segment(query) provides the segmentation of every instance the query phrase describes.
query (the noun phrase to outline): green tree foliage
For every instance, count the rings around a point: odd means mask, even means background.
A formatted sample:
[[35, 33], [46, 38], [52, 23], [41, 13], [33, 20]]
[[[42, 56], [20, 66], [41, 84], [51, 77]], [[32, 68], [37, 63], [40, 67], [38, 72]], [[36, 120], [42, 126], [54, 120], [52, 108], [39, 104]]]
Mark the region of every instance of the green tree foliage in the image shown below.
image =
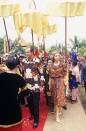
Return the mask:
[[62, 54], [65, 54], [65, 47], [61, 45], [64, 45], [61, 43], [54, 45], [50, 47], [49, 52], [51, 54], [54, 52], [58, 52]]
[[71, 38], [70, 40], [73, 46], [72, 50], [73, 49], [76, 50], [77, 48], [77, 51], [80, 55], [85, 56], [86, 56], [86, 40], [84, 39], [80, 40], [76, 35], [73, 40]]
[[85, 54], [86, 56], [86, 48], [83, 47], [79, 49], [79, 53], [84, 56]]
[[79, 40], [77, 36], [74, 36], [74, 39], [70, 39], [70, 43], [71, 41], [73, 48], [72, 46], [72, 50], [76, 50], [77, 48], [77, 53], [80, 45], [80, 38]]
[[49, 52], [51, 54], [56, 51], [57, 51], [57, 49], [56, 45], [54, 45], [50, 47]]
[[20, 54], [24, 54], [25, 53], [24, 50], [17, 40], [12, 44], [11, 51], [11, 53], [17, 54], [15, 53]]

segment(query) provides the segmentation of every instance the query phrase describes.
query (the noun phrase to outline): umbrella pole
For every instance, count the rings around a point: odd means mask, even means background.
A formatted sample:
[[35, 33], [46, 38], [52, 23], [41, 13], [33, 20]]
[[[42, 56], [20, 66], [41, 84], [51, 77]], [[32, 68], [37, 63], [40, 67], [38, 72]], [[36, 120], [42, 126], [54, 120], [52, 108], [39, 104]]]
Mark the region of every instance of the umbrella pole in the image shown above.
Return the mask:
[[8, 36], [6, 25], [6, 23], [4, 18], [3, 16], [3, 21], [5, 30], [7, 41], [8, 46], [7, 44], [8, 47], [8, 51], [10, 51], [10, 48]]
[[35, 8], [36, 10], [36, 5], [35, 0], [32, 0]]
[[32, 43], [33, 53], [34, 55], [34, 39], [33, 34], [33, 30], [31, 29], [32, 39]]
[[46, 49], [45, 44], [45, 36], [43, 34], [43, 46], [44, 54]]
[[40, 47], [39, 36], [38, 39], [38, 51], [40, 51]]
[[65, 16], [65, 58], [67, 55], [67, 16]]

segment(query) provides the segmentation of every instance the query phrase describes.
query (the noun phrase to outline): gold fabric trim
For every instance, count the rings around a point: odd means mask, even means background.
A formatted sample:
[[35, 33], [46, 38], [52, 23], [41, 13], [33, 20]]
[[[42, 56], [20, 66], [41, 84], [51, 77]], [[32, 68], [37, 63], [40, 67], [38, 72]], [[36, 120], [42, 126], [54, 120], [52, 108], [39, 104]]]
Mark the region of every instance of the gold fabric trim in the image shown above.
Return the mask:
[[14, 124], [6, 125], [0, 125], [1, 128], [7, 128], [12, 127], [18, 125], [22, 123], [22, 119], [21, 121]]

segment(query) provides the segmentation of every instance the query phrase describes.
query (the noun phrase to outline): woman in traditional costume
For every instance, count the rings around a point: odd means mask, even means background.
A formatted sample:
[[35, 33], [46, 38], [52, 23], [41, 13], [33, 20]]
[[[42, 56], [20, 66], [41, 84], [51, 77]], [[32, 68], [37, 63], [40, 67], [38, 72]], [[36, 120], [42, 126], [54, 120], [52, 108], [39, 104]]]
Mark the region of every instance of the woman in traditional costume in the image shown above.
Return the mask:
[[64, 60], [62, 60], [62, 56], [60, 54], [56, 53], [54, 56], [54, 59], [52, 65], [50, 66], [49, 73], [49, 87], [51, 92], [52, 102], [53, 104], [54, 102], [54, 107], [56, 107], [56, 121], [58, 122], [60, 121], [59, 116], [61, 112], [62, 107], [65, 107], [66, 105], [65, 90], [64, 76], [66, 75], [66, 69], [67, 71], [66, 67], [66, 63], [65, 65]]
[[26, 85], [25, 81], [20, 75], [16, 74], [17, 61], [18, 60], [14, 58], [16, 57], [10, 56], [9, 56], [7, 61], [6, 62], [6, 66], [7, 64], [8, 70], [6, 72], [2, 72], [0, 75], [0, 131], [21, 131], [22, 119], [22, 114], [20, 106], [18, 100], [18, 96], [19, 88], [22, 88]]

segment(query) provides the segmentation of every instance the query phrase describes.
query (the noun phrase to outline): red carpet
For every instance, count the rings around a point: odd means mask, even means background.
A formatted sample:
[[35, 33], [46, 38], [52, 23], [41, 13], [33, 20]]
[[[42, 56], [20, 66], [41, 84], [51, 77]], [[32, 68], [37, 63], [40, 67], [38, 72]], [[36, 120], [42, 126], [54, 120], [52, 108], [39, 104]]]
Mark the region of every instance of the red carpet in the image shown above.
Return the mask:
[[22, 131], [35, 131], [33, 130], [38, 131], [43, 131], [44, 124], [48, 113], [48, 107], [46, 105], [44, 95], [45, 94], [41, 93], [40, 102], [40, 115], [39, 124], [38, 128], [33, 129], [33, 121], [29, 121], [28, 119], [30, 115], [29, 116], [28, 108], [24, 108], [22, 109], [23, 115], [23, 119], [24, 121], [23, 122]]
[[33, 121], [29, 121], [28, 117], [29, 118], [30, 117], [29, 110], [27, 107], [24, 107], [22, 108], [23, 120], [22, 128], [20, 124], [20, 127], [19, 125], [14, 127], [2, 129], [1, 127], [0, 130], [1, 131], [21, 131], [19, 130], [24, 131], [35, 131], [33, 130], [38, 131], [43, 131], [44, 124], [48, 113], [48, 107], [46, 106], [44, 94], [42, 93], [41, 92], [40, 99], [40, 113], [39, 126], [38, 127], [34, 129], [33, 126]]

